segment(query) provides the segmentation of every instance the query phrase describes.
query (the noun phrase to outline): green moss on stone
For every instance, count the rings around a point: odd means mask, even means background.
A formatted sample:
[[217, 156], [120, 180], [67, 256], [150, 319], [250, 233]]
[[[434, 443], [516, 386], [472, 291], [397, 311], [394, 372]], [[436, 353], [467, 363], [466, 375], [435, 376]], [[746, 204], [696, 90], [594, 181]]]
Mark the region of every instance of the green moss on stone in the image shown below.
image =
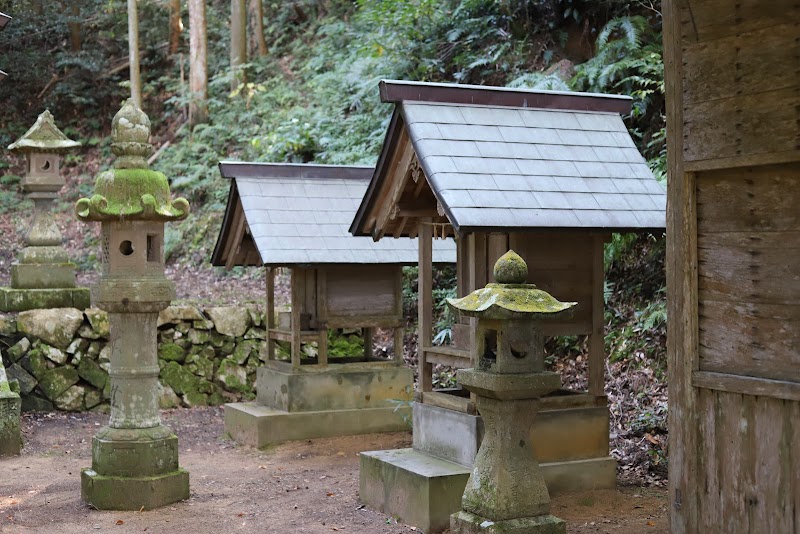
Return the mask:
[[76, 384], [79, 380], [79, 376], [77, 370], [69, 366], [65, 366], [50, 370], [40, 379], [39, 386], [47, 398], [54, 401], [72, 386]]
[[185, 360], [186, 356], [184, 349], [175, 343], [166, 343], [159, 346], [158, 352], [159, 358], [167, 361], [178, 362], [182, 362]]
[[527, 263], [517, 254], [513, 250], [509, 250], [498, 259], [494, 265], [493, 274], [497, 283], [504, 284], [523, 284], [527, 281], [528, 272]]
[[87, 382], [93, 386], [101, 390], [104, 388], [108, 379], [108, 375], [97, 363], [92, 360], [85, 358], [80, 361], [77, 368], [78, 375]]

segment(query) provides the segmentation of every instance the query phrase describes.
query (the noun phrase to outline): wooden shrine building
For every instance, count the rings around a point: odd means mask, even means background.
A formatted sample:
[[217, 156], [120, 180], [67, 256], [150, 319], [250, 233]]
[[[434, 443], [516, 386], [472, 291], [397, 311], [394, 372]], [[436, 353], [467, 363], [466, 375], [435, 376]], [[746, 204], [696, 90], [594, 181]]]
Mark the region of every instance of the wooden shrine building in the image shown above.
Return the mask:
[[[432, 344], [431, 236], [456, 235], [458, 295], [463, 296], [492, 281], [492, 265], [510, 247], [528, 263], [529, 280], [560, 300], [579, 302], [573, 319], [544, 327], [545, 336], [580, 335], [589, 336], [588, 392], [562, 391], [542, 399], [543, 412], [531, 432], [538, 432], [536, 453], [551, 492], [615, 486], [615, 461], [609, 457], [609, 417], [604, 388], [604, 283], [603, 246], [613, 232], [663, 232], [665, 227], [665, 193], [635, 146], [620, 116], [630, 112], [631, 101], [629, 97], [439, 84], [385, 81], [380, 84], [381, 99], [396, 105], [375, 174], [350, 228], [352, 233], [380, 240], [386, 236], [419, 237], [420, 298], [419, 337], [420, 393], [415, 411], [415, 449], [442, 457], [438, 451], [453, 449], [445, 443], [418, 443], [418, 437], [432, 408], [469, 415], [476, 413], [472, 399], [458, 391], [435, 391], [431, 383], [433, 363], [460, 368], [476, 366], [470, 358], [475, 333], [474, 324], [455, 325], [453, 345], [438, 348]], [[477, 445], [456, 463], [473, 460]], [[435, 423], [419, 436], [433, 439]], [[439, 410], [436, 417], [454, 417]]]
[[670, 523], [672, 533], [800, 532], [800, 5], [797, 1], [721, 0], [710, 2], [671, 0], [663, 2], [669, 174], [667, 232]]
[[[375, 409], [375, 424], [355, 428], [361, 420], [338, 424], [341, 434], [382, 431], [388, 424], [379, 422], [381, 411], [395, 409], [388, 401], [406, 398], [412, 386], [410, 371], [403, 366], [402, 266], [417, 262], [417, 244], [409, 240], [387, 240], [378, 244], [367, 238], [355, 238], [347, 230], [374, 171], [371, 167], [220, 162], [220, 171], [231, 183], [227, 207], [211, 264], [219, 266], [266, 266], [267, 364], [258, 372], [257, 391], [259, 405], [286, 412], [320, 410], [339, 407], [344, 411]], [[342, 328], [362, 328], [365, 334], [364, 358], [331, 358], [327, 353], [328, 330]], [[335, 435], [337, 425], [294, 432], [257, 437], [249, 427], [264, 425], [247, 422], [242, 440], [257, 446], [276, 441]], [[275, 300], [275, 268], [285, 267], [291, 271], [290, 311], [276, 314]], [[394, 329], [394, 362], [372, 356], [372, 336], [376, 328]], [[433, 261], [454, 263], [455, 255], [453, 242], [439, 241]], [[235, 412], [249, 416], [255, 408], [241, 403], [226, 406], [226, 426]], [[275, 341], [290, 343], [290, 361], [276, 359]], [[382, 375], [372, 390], [358, 391], [375, 372]], [[325, 390], [333, 376], [346, 379], [343, 386]], [[301, 346], [316, 343], [316, 356], [310, 356]], [[395, 422], [386, 429], [394, 429], [403, 419], [382, 414], [385, 419]], [[352, 391], [348, 391], [347, 376], [353, 377]], [[368, 418], [353, 413], [351, 418]]]

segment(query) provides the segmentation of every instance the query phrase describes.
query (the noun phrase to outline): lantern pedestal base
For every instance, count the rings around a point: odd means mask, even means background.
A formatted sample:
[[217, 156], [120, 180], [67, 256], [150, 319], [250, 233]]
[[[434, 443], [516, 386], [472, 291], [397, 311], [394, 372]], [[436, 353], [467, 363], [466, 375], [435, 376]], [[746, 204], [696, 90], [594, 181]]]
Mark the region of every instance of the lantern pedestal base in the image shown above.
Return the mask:
[[178, 439], [169, 428], [162, 425], [153, 428], [135, 429], [120, 429], [105, 427], [93, 438], [93, 455], [92, 468], [82, 470], [82, 496], [85, 501], [99, 509], [126, 510], [152, 509], [189, 498], [189, 473], [178, 466]]
[[461, 511], [451, 515], [451, 531], [455, 534], [491, 534], [495, 533], [512, 534], [566, 534], [566, 524], [563, 520], [551, 515], [546, 515], [527, 518], [521, 518], [496, 522], [465, 511]]
[[65, 308], [76, 308], [83, 311], [90, 306], [90, 290], [86, 288], [40, 289], [20, 289], [8, 287], [0, 287], [0, 311], [7, 312], [15, 312], [36, 309]]
[[157, 508], [181, 501], [189, 498], [189, 473], [183, 469], [178, 469], [172, 472], [156, 476], [140, 477], [103, 476], [90, 469], [86, 469], [81, 472], [82, 499], [99, 510], [124, 510], [137, 511], [143, 509], [148, 510]]

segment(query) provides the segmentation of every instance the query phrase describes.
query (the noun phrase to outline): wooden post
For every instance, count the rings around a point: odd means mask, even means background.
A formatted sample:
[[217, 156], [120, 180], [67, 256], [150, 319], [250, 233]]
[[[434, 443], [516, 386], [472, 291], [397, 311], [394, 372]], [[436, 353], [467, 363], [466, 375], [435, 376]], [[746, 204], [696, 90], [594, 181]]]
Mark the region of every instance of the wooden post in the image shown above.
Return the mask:
[[293, 369], [298, 369], [301, 364], [301, 345], [300, 341], [301, 329], [301, 318], [302, 304], [301, 291], [304, 280], [303, 271], [297, 266], [291, 268], [291, 320], [290, 324], [291, 328], [291, 360]]
[[591, 321], [592, 329], [589, 338], [588, 385], [588, 390], [591, 395], [598, 396], [604, 395], [605, 372], [604, 319], [604, 241], [603, 236], [597, 235], [592, 237], [592, 295], [591, 299], [592, 305]]
[[324, 325], [319, 325], [318, 352], [318, 364], [322, 366], [328, 366], [328, 356], [327, 352], [328, 334], [327, 327]]
[[666, 216], [667, 238], [666, 261], [668, 331], [667, 340], [669, 415], [670, 426], [669, 433], [670, 470], [669, 485], [670, 531], [676, 534], [696, 531], [698, 523], [697, 496], [698, 489], [697, 478], [697, 394], [691, 382], [692, 372], [698, 368], [698, 312], [696, 183], [694, 174], [684, 172], [683, 153], [684, 149], [683, 86], [684, 78], [681, 47], [681, 15], [678, 0], [668, 0], [663, 3], [664, 23], [664, 52], [667, 122], [668, 203]]
[[426, 361], [425, 348], [431, 345], [432, 339], [432, 315], [433, 307], [432, 284], [432, 227], [430, 218], [423, 218], [419, 224], [420, 228], [418, 250], [419, 257], [418, 264], [418, 363], [420, 388], [422, 392], [432, 391], [432, 374], [433, 364]]
[[404, 329], [402, 324], [397, 326], [393, 330], [393, 341], [394, 345], [393, 350], [393, 361], [399, 364], [404, 363]]
[[368, 327], [363, 327], [362, 331], [364, 347], [363, 358], [364, 361], [369, 361], [373, 354], [373, 344], [375, 329]]
[[267, 335], [267, 342], [266, 346], [267, 354], [267, 359], [271, 360], [275, 359], [275, 342], [271, 335], [275, 324], [274, 293], [275, 285], [275, 268], [271, 267], [266, 267], [266, 311], [265, 316]]

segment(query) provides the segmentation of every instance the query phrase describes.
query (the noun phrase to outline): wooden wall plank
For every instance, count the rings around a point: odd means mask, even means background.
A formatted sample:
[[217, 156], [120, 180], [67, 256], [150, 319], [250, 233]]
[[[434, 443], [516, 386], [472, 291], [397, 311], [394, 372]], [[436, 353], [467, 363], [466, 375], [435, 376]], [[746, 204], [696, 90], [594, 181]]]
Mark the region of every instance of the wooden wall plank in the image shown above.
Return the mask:
[[[743, 483], [747, 468], [744, 464], [744, 452], [742, 446], [749, 423], [743, 416], [743, 396], [738, 394], [718, 392], [718, 419], [716, 436], [718, 445], [717, 454], [720, 475], [719, 482], [721, 489], [721, 527], [716, 530], [722, 532], [748, 532], [748, 525], [743, 493], [744, 487]], [[700, 445], [700, 455], [704, 447]]]
[[[786, 76], [786, 69], [795, 63], [800, 55], [800, 42], [794, 41], [798, 31], [797, 23], [784, 18], [781, 24], [745, 33], [738, 33], [715, 40], [686, 44], [683, 53], [686, 74], [683, 83], [684, 103], [688, 105], [723, 98], [731, 98], [742, 94], [751, 95], [795, 87], [800, 83], [797, 78]], [[785, 68], [775, 68], [775, 65], [785, 65]], [[771, 61], [763, 61], [768, 56]]]
[[793, 528], [790, 532], [797, 532], [800, 528], [800, 423], [800, 402], [790, 402], [787, 406], [787, 415], [791, 423], [785, 426], [791, 447], [790, 451], [791, 465], [790, 474], [791, 494], [791, 501], [793, 512]]
[[698, 492], [699, 517], [700, 522], [698, 531], [713, 532], [717, 530], [721, 521], [721, 513], [720, 506], [721, 502], [719, 478], [719, 459], [717, 455], [718, 439], [716, 432], [717, 418], [717, 396], [715, 392], [710, 390], [700, 390], [698, 394], [699, 426], [699, 434], [698, 445], [702, 447], [697, 456]]
[[792, 154], [790, 161], [800, 161], [799, 135], [797, 125], [800, 114], [800, 93], [795, 86], [753, 95], [742, 94], [732, 97], [700, 102], [688, 106], [682, 129], [686, 141], [683, 147], [683, 157], [687, 162], [735, 157], [744, 158], [755, 155], [785, 152]]
[[688, 12], [689, 22], [682, 25], [682, 31], [676, 32], [688, 41], [696, 40], [707, 41], [732, 36], [740, 33], [753, 32], [766, 28], [780, 25], [789, 20], [797, 20], [800, 15], [800, 7], [795, 0], [739, 0], [735, 1], [727, 0], [693, 0], [685, 2]]
[[697, 201], [698, 231], [703, 235], [719, 232], [771, 232], [778, 231], [795, 232], [800, 231], [800, 212], [796, 192], [800, 190], [800, 178], [796, 165], [784, 164], [756, 167], [749, 167], [698, 173], [697, 186]]
[[752, 526], [765, 532], [793, 532], [793, 512], [792, 507], [789, 438], [791, 427], [785, 427], [786, 420], [785, 413], [791, 412], [790, 402], [766, 397], [747, 397], [755, 400], [755, 434], [759, 437], [755, 442], [756, 463], [755, 468], [755, 486], [752, 493], [747, 496], [754, 510]]
[[745, 375], [785, 381], [800, 381], [800, 305], [790, 306], [734, 303], [706, 301], [701, 304], [699, 337], [700, 343], [700, 369], [723, 373]]
[[327, 296], [326, 301], [328, 316], [365, 315], [397, 315], [398, 305], [397, 306], [396, 288], [398, 272], [396, 266], [388, 265], [360, 265], [356, 266], [326, 266], [326, 280]]
[[800, 383], [780, 380], [775, 380], [707, 371], [694, 371], [692, 378], [692, 384], [697, 388], [718, 390], [756, 396], [763, 396], [773, 398], [796, 401], [800, 401]]

